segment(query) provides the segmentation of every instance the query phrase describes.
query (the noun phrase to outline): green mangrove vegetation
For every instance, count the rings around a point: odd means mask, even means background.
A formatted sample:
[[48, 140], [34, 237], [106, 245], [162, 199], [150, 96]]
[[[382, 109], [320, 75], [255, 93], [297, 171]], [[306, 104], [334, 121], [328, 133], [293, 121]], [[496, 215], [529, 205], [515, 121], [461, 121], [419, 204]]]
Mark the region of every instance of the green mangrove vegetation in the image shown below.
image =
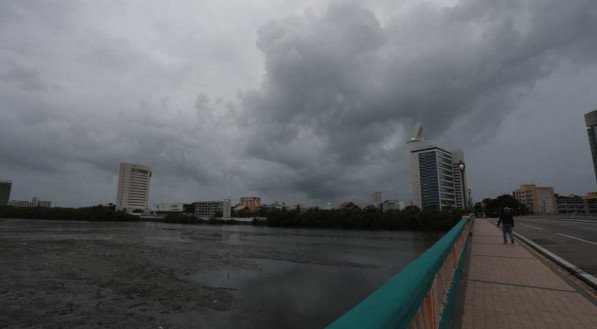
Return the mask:
[[[434, 210], [421, 210], [416, 207], [411, 206], [401, 211], [395, 210], [384, 211], [371, 207], [365, 209], [347, 210], [325, 210], [317, 208], [303, 209], [272, 209], [268, 210], [260, 209], [258, 213], [252, 214], [246, 214], [242, 217], [255, 218], [252, 222], [241, 224], [247, 224], [276, 227], [350, 229], [381, 230], [448, 230], [456, 224], [466, 211], [458, 209]], [[59, 220], [114, 221], [139, 221], [143, 219], [138, 216], [132, 215], [122, 211], [115, 211], [114, 207], [98, 205], [98, 206], [79, 208], [34, 208], [0, 207], [0, 218], [52, 219]], [[203, 220], [190, 214], [172, 213], [166, 215], [163, 221], [167, 223], [228, 225], [242, 223], [233, 218], [229, 220], [214, 218]]]
[[385, 211], [375, 208], [371, 208], [360, 210], [325, 210], [314, 208], [303, 211], [299, 210], [271, 210], [266, 214], [267, 220], [264, 225], [278, 227], [298, 227], [321, 228], [348, 229], [393, 230], [449, 230], [461, 219], [466, 211], [458, 209], [436, 210], [421, 210], [413, 205], [401, 211], [395, 210]]
[[37, 207], [30, 208], [12, 207], [10, 206], [0, 207], [0, 218], [14, 218], [37, 219], [66, 220], [101, 221], [139, 221], [140, 217], [121, 211], [116, 211], [113, 207], [109, 206], [97, 205], [97, 206], [77, 208], [61, 208], [57, 207], [53, 208]]

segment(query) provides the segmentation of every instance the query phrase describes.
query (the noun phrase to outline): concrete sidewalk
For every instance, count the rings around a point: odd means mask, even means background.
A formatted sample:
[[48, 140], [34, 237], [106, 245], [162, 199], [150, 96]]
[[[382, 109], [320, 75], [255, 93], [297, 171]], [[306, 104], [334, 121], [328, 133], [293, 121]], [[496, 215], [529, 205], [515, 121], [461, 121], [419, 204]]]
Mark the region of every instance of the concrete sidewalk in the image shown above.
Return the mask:
[[462, 327], [466, 329], [475, 328], [513, 328], [597, 328], [597, 307], [552, 270], [539, 260], [517, 241], [513, 244], [503, 244], [501, 229], [484, 219], [476, 219], [474, 226], [464, 304]]

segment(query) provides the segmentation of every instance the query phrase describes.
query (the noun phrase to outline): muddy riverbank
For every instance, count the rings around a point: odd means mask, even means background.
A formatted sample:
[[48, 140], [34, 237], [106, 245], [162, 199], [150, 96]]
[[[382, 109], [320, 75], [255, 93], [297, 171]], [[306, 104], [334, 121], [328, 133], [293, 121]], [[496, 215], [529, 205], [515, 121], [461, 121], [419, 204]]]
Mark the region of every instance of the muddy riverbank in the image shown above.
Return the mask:
[[159, 223], [72, 222], [12, 219], [0, 219], [0, 322], [3, 328], [253, 328], [283, 327], [288, 328], [312, 328], [323, 327], [371, 292], [437, 240], [441, 232], [387, 232], [285, 229], [245, 226], [189, 226]]

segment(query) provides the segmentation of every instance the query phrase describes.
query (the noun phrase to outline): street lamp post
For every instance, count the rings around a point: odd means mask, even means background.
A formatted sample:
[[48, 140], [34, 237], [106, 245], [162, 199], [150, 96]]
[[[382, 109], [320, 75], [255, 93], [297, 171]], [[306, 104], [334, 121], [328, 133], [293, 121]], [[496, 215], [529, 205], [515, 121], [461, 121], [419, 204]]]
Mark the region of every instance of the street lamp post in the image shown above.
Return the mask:
[[465, 186], [465, 178], [464, 174], [466, 167], [465, 163], [462, 161], [461, 160], [458, 164], [458, 168], [460, 172], [461, 176], [462, 194], [463, 204], [463, 208], [466, 208], [467, 202]]

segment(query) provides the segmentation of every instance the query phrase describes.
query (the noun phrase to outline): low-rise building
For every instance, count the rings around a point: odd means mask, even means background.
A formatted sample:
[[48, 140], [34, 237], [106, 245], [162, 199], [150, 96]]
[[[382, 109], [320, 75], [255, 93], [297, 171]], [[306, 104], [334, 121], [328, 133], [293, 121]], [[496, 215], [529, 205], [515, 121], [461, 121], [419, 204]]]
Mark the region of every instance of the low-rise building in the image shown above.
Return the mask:
[[193, 203], [183, 203], [183, 213], [186, 214], [194, 214], [195, 210], [195, 204]]
[[260, 208], [261, 204], [261, 199], [258, 197], [241, 197], [239, 206], [245, 206], [247, 210], [251, 212], [255, 212]]
[[396, 200], [385, 200], [382, 204], [382, 208], [384, 211], [397, 210], [401, 210], [405, 209], [405, 203], [404, 201]]
[[184, 209], [183, 204], [184, 203], [159, 203], [155, 205], [155, 212], [159, 214], [170, 213], [182, 213]]
[[536, 214], [554, 214], [558, 212], [557, 208], [557, 204], [553, 187], [538, 187], [534, 184], [526, 184], [521, 186], [513, 192], [513, 196], [520, 202], [526, 205], [530, 212]]
[[31, 207], [31, 203], [30, 201], [18, 200], [12, 200], [7, 204], [13, 207], [26, 208], [27, 208]]
[[339, 207], [340, 210], [347, 211], [356, 211], [360, 210], [360, 207], [352, 202], [343, 202]]
[[222, 201], [200, 201], [192, 203], [195, 205], [194, 213], [196, 217], [204, 219], [208, 219], [214, 217], [231, 218], [231, 206], [229, 200], [224, 200]]
[[50, 208], [52, 207], [52, 202], [50, 201], [43, 201], [38, 199], [38, 197], [34, 197], [31, 201], [11, 200], [9, 203], [9, 205], [14, 207], [29, 208], [39, 207]]
[[561, 196], [556, 194], [556, 199], [557, 203], [558, 213], [563, 214], [581, 214], [587, 212], [586, 206], [586, 202], [585, 198], [577, 195]]
[[591, 214], [597, 214], [597, 192], [592, 192], [587, 194], [584, 198], [585, 202], [585, 207], [586, 213]]
[[[261, 203], [260, 208], [263, 208], [267, 210], [275, 210], [273, 209], [280, 210], [287, 209], [290, 207], [284, 203], [286, 202], [281, 202], [275, 201], [274, 203], [268, 204], [262, 204]], [[238, 209], [243, 209], [242, 207]]]

